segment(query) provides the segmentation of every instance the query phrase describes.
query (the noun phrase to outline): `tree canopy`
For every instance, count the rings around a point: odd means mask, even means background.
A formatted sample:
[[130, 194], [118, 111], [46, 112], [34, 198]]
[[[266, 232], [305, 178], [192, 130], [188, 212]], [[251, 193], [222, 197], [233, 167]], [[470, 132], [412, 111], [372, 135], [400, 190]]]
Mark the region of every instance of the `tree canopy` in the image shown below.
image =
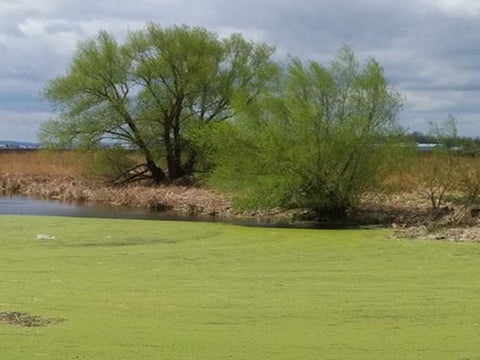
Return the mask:
[[[267, 44], [249, 42], [237, 34], [224, 39], [202, 28], [179, 26], [164, 28], [152, 23], [142, 30], [131, 32], [122, 44], [106, 32], [80, 43], [67, 72], [48, 83], [45, 89], [45, 97], [58, 106], [59, 114], [40, 129], [43, 142], [71, 146], [93, 146], [109, 141], [139, 150], [145, 159], [146, 172], [156, 183], [173, 181], [198, 170], [200, 163], [210, 165], [210, 181], [226, 189], [239, 191], [244, 202], [252, 207], [301, 207], [311, 209], [319, 216], [336, 217], [345, 215], [364, 191], [371, 188], [382, 172], [393, 163], [392, 156], [399, 150], [397, 116], [401, 106], [401, 96], [389, 86], [382, 67], [375, 59], [369, 59], [362, 65], [349, 47], [342, 47], [332, 62], [326, 66], [314, 61], [306, 62], [292, 57], [283, 67], [271, 59], [275, 49]], [[199, 161], [207, 155], [208, 162]]]
[[247, 41], [237, 34], [225, 39], [219, 39], [217, 35], [200, 28], [181, 26], [162, 28], [152, 23], [142, 30], [131, 32], [124, 43], [120, 43], [109, 33], [102, 31], [98, 35], [79, 44], [68, 71], [50, 82], [45, 89], [45, 97], [58, 106], [59, 115], [42, 126], [40, 134], [42, 142], [64, 146], [92, 146], [108, 140], [141, 150], [150, 176], [157, 182], [172, 181], [193, 172], [197, 163], [198, 150], [192, 145], [188, 135], [191, 130], [231, 118], [235, 113], [231, 102], [250, 103], [276, 74], [278, 66], [270, 59], [275, 49], [265, 44], [258, 44]]

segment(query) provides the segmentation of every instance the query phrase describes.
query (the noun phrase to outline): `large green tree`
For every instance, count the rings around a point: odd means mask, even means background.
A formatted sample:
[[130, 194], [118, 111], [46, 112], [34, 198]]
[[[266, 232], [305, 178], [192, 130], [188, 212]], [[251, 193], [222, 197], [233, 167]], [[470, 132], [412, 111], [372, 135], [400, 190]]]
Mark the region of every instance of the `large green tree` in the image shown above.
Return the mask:
[[181, 26], [162, 28], [152, 23], [142, 30], [131, 33], [122, 45], [111, 35], [103, 31], [95, 37], [80, 43], [66, 74], [51, 81], [45, 88], [45, 97], [57, 106], [60, 114], [42, 126], [40, 133], [42, 142], [64, 146], [97, 145], [106, 140], [136, 148], [143, 154], [149, 175], [157, 182], [172, 181], [193, 172], [196, 166], [199, 149], [192, 145], [188, 135], [214, 122], [220, 122], [232, 117], [234, 113], [232, 102], [243, 104], [251, 103], [276, 74], [277, 66], [271, 59], [274, 49], [268, 45], [249, 42], [236, 34], [226, 39], [219, 39], [217, 35], [204, 29]]
[[401, 96], [389, 87], [382, 68], [373, 58], [361, 65], [350, 48], [344, 46], [328, 67], [315, 62], [306, 63], [293, 58], [286, 68], [276, 90], [262, 93], [257, 100], [233, 122], [219, 124], [214, 131], [217, 135], [212, 146], [217, 165], [213, 178], [217, 184], [239, 191], [248, 206], [259, 207], [301, 207], [313, 210], [318, 217], [344, 217], [364, 191], [372, 187], [380, 174], [392, 163], [392, 154], [402, 149], [398, 144], [391, 146], [399, 130], [396, 120], [401, 104]]

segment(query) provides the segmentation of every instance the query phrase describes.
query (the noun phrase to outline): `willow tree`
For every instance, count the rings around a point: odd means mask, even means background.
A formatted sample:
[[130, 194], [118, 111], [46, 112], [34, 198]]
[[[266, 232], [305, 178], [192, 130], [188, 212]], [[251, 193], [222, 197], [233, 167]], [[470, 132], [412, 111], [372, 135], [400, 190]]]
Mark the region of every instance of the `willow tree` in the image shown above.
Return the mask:
[[294, 59], [288, 64], [276, 90], [265, 92], [233, 122], [216, 125], [213, 146], [217, 166], [212, 177], [216, 184], [239, 190], [244, 205], [251, 207], [298, 207], [312, 210], [315, 215], [322, 218], [344, 217], [365, 190], [371, 189], [384, 171], [395, 162], [392, 155], [403, 148], [393, 143], [400, 130], [396, 120], [401, 104], [401, 96], [388, 85], [382, 68], [379, 63], [372, 59], [361, 65], [350, 48], [344, 47], [328, 67], [314, 61], [307, 63]]
[[149, 24], [144, 30], [131, 32], [124, 43], [119, 43], [112, 35], [102, 31], [98, 35], [79, 44], [66, 75], [60, 76], [48, 83], [45, 89], [45, 97], [56, 105], [60, 113], [42, 126], [40, 133], [42, 142], [64, 146], [95, 146], [106, 140], [138, 149], [143, 155], [148, 173], [156, 183], [172, 181], [195, 171], [198, 149], [193, 146], [188, 135], [190, 130], [204, 127], [211, 123], [223, 121], [235, 115], [231, 104], [234, 98], [243, 103], [250, 103], [276, 73], [278, 67], [271, 59], [274, 49], [266, 44], [249, 42], [237, 34], [225, 39], [219, 39], [217, 35], [202, 28], [192, 28], [185, 26], [162, 28], [155, 24]]

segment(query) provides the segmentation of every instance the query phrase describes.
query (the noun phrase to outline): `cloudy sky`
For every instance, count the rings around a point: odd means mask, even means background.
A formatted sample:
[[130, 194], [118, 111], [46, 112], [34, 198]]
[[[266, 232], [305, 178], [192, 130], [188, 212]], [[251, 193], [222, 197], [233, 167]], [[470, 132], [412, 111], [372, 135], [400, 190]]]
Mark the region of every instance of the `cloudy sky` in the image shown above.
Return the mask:
[[461, 135], [480, 136], [480, 0], [200, 0], [136, 0], [132, 1], [96, 0], [0, 0], [0, 140], [35, 141], [39, 124], [50, 117], [51, 106], [42, 100], [41, 92], [46, 82], [65, 71], [78, 41], [91, 37], [103, 28], [122, 39], [129, 30], [141, 28], [151, 20], [162, 25], [185, 24], [205, 27], [223, 36], [238, 32], [250, 39], [276, 45], [278, 58], [283, 59], [289, 54], [327, 64], [342, 44], [350, 46], [361, 60], [372, 56], [382, 64], [391, 85], [404, 95], [404, 106], [400, 116], [400, 123], [411, 131], [428, 131], [429, 121], [440, 122], [450, 114], [457, 118]]

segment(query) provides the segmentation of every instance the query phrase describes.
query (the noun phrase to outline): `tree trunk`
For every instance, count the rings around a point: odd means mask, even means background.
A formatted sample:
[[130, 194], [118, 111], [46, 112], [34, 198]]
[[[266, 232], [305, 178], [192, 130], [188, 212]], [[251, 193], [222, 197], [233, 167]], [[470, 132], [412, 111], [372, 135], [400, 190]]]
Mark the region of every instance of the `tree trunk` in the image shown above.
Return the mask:
[[146, 165], [149, 170], [150, 170], [152, 178], [156, 185], [167, 181], [166, 176], [163, 170], [157, 166], [155, 162], [151, 159], [147, 161]]
[[146, 167], [150, 170], [153, 181], [157, 184], [164, 182], [167, 180], [166, 176], [163, 170], [159, 167], [157, 165], [149, 148], [143, 139], [140, 132], [131, 116], [127, 113], [124, 113], [125, 119], [133, 134], [133, 139], [136, 144], [140, 149], [144, 155], [146, 162]]
[[176, 180], [180, 178], [184, 175], [183, 172], [181, 164], [177, 161], [174, 156], [169, 156], [167, 155], [168, 168], [168, 172], [169, 180], [172, 181]]
[[168, 175], [169, 180], [172, 181], [178, 179], [184, 175], [182, 166], [181, 161], [181, 152], [177, 151], [176, 139], [173, 139], [173, 145], [172, 140], [170, 136], [166, 134], [165, 139], [166, 157], [167, 161]]
[[180, 133], [180, 126], [181, 106], [183, 97], [179, 97], [177, 100], [176, 105], [173, 112], [166, 117], [164, 129], [164, 139], [166, 154], [168, 173], [168, 177], [171, 182], [182, 177], [185, 173], [182, 164], [182, 139]]

